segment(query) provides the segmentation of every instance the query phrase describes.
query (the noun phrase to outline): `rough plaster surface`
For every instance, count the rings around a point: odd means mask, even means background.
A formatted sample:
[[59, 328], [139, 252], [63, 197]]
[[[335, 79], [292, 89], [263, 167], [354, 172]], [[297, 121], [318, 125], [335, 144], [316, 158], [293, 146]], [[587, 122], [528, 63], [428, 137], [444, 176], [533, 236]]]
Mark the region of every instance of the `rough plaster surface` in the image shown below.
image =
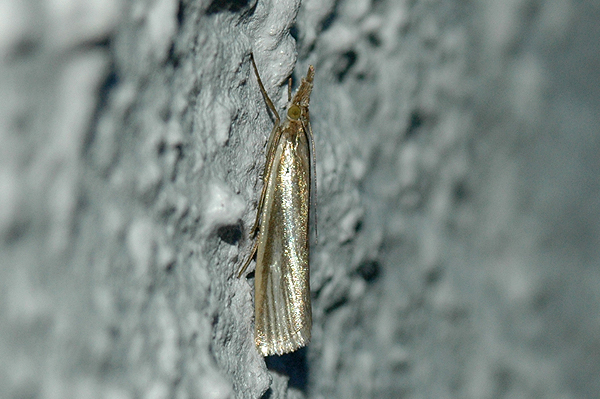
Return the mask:
[[[10, 398], [257, 398], [265, 394], [271, 398], [593, 398], [600, 392], [600, 248], [600, 157], [599, 7], [591, 1], [533, 0], [492, 1], [242, 0], [185, 1], [164, 0], [0, 0], [0, 396]], [[252, 277], [238, 280], [234, 275], [249, 251], [248, 229], [255, 217], [265, 145], [272, 123], [248, 61], [253, 50], [262, 78], [277, 107], [285, 106], [287, 76], [303, 77], [310, 62], [317, 72], [311, 107], [318, 157], [318, 243], [313, 246], [311, 276], [314, 318], [313, 343], [295, 354], [263, 360], [253, 346]]]

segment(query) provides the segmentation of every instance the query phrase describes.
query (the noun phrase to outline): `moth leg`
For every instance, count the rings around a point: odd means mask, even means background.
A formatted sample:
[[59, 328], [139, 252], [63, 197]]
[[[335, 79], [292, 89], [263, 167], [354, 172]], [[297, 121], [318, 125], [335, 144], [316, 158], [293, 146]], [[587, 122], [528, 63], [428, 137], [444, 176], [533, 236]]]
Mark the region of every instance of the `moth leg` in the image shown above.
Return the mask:
[[291, 102], [292, 94], [292, 78], [290, 77], [288, 81], [288, 103]]
[[262, 179], [263, 179], [263, 185], [259, 202], [257, 209], [257, 215], [253, 226], [250, 231], [250, 237], [254, 236], [258, 228], [260, 221], [260, 217], [264, 204], [267, 188], [267, 180], [270, 175], [274, 159], [275, 150], [281, 137], [282, 132], [279, 126], [275, 126], [271, 134], [269, 141], [269, 147], [267, 153], [267, 159]]
[[250, 55], [251, 62], [253, 66], [261, 92], [269, 108], [274, 115], [276, 120], [275, 122], [275, 126], [278, 126], [280, 122], [280, 118], [278, 113], [276, 109], [268, 95], [266, 91], [259, 75], [258, 70], [254, 58], [252, 51]]
[[256, 253], [258, 246], [259, 239], [256, 239], [253, 245], [251, 252], [249, 256], [240, 269], [237, 276], [239, 279], [248, 267], [251, 261], [254, 257]]
[[254, 224], [250, 232], [251, 237], [255, 235], [260, 222], [260, 216], [261, 214], [267, 187], [266, 180], [270, 174], [275, 150], [281, 135], [280, 124], [280, 117], [276, 110], [265, 89], [259, 74], [254, 58], [253, 53], [250, 53], [250, 57], [257, 79], [261, 92], [268, 106], [275, 117], [275, 124], [268, 141], [267, 160], [263, 176], [263, 187], [257, 210], [257, 216]]

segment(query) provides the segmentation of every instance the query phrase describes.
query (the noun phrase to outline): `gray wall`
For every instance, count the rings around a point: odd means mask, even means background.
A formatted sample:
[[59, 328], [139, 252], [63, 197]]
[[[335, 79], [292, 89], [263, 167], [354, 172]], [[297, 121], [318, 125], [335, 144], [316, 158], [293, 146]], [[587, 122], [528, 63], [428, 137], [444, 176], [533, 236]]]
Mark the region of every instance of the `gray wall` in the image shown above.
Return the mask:
[[[269, 398], [595, 398], [600, 390], [600, 156], [600, 7], [593, 1], [546, 0], [476, 1], [258, 0], [78, 0], [66, 1], [4, 0], [0, 6], [0, 396], [8, 398], [258, 398], [266, 392]], [[288, 356], [264, 360], [253, 347], [253, 279], [235, 277], [250, 250], [249, 233], [260, 192], [265, 143], [273, 124], [248, 61], [253, 50], [261, 76], [277, 107], [285, 107], [288, 75], [298, 80], [312, 63], [317, 71], [310, 112], [317, 146], [318, 242], [312, 247], [311, 270], [314, 322], [312, 342], [307, 348]]]

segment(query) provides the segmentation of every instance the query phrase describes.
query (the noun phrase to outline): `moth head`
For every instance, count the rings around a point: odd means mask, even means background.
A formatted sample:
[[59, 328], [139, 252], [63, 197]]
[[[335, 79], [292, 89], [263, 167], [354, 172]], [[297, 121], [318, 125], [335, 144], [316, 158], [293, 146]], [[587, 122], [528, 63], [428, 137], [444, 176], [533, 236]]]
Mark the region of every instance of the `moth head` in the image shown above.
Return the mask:
[[301, 110], [299, 106], [294, 104], [295, 105], [290, 106], [290, 107], [287, 112], [287, 117], [291, 120], [297, 120], [300, 118], [301, 114]]

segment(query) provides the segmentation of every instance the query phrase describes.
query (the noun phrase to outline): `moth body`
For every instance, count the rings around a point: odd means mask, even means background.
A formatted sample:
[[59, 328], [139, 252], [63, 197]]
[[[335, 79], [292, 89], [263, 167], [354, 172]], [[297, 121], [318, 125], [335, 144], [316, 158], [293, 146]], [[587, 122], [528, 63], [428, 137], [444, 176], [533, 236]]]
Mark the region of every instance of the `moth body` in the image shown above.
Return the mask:
[[287, 108], [286, 117], [282, 123], [262, 84], [252, 55], [252, 62], [263, 96], [275, 116], [276, 122], [268, 142], [262, 192], [258, 207], [256, 220], [250, 234], [256, 237], [252, 252], [240, 271], [240, 276], [256, 254], [255, 285], [255, 343], [258, 350], [263, 356], [288, 353], [306, 345], [310, 340], [312, 321], [309, 280], [309, 217], [311, 198], [311, 188], [314, 184], [314, 145], [308, 109], [314, 74], [314, 68], [310, 66], [307, 74]]

